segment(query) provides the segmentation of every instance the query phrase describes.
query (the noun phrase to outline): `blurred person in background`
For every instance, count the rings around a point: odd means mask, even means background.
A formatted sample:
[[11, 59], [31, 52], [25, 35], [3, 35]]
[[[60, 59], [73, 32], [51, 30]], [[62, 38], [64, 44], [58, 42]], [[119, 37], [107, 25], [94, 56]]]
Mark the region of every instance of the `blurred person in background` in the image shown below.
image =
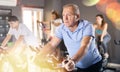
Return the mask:
[[53, 10], [51, 12], [51, 18], [50, 22], [48, 21], [49, 22], [43, 21], [40, 23], [45, 24], [50, 24], [50, 35], [49, 40], [53, 37], [56, 29], [62, 22], [62, 18], [61, 20], [60, 16], [57, 11]]
[[[8, 18], [8, 22], [10, 26], [10, 28], [7, 35], [3, 41], [0, 47], [4, 50], [2, 51], [6, 51], [9, 55], [8, 59], [9, 59], [11, 65], [13, 65], [15, 72], [19, 72], [23, 71], [23, 69], [20, 69], [23, 68], [23, 66], [20, 68], [20, 67], [15, 66], [21, 64], [25, 65], [24, 64], [26, 63], [31, 60], [29, 59], [37, 53], [35, 52], [39, 50], [36, 49], [39, 48], [39, 44], [36, 37], [34, 35], [27, 27], [27, 26], [21, 23], [19, 23], [19, 19], [15, 16], [9, 16]], [[13, 46], [9, 48], [6, 46], [10, 39], [11, 39], [12, 35], [15, 37], [16, 41], [15, 41]], [[26, 70], [28, 70], [27, 68]]]
[[111, 39], [111, 37], [107, 30], [108, 30], [108, 23], [106, 23], [102, 14], [97, 14], [96, 17], [96, 23], [93, 24], [94, 28], [95, 28], [96, 40], [97, 45], [99, 50], [100, 50], [100, 46], [102, 46], [104, 53], [102, 53], [102, 56], [106, 58], [110, 57], [109, 56], [108, 51], [107, 53], [108, 45], [108, 44]]

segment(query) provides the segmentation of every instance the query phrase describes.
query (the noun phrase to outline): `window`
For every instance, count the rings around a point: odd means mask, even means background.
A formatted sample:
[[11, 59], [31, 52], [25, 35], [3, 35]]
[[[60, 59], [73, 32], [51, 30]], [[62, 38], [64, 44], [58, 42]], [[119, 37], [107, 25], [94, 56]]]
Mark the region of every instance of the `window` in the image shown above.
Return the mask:
[[39, 40], [43, 39], [42, 38], [42, 31], [41, 33], [42, 29], [40, 32], [39, 28], [40, 30], [40, 26], [37, 24], [37, 20], [42, 21], [43, 21], [43, 9], [41, 8], [33, 8], [23, 7], [22, 10], [22, 16], [23, 14], [22, 18], [23, 16], [22, 20], [23, 18], [23, 23], [31, 30], [38, 39]]

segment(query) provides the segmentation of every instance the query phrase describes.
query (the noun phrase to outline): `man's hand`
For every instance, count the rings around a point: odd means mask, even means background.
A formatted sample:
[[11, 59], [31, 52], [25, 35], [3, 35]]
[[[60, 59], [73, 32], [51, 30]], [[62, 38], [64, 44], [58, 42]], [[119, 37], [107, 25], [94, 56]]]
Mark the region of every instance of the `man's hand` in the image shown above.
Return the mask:
[[63, 67], [68, 71], [73, 71], [75, 68], [75, 64], [73, 60], [69, 59], [70, 60], [64, 60], [62, 63]]
[[0, 53], [6, 54], [8, 52], [3, 48], [5, 47], [0, 46]]
[[1, 54], [3, 50], [0, 46], [0, 52]]

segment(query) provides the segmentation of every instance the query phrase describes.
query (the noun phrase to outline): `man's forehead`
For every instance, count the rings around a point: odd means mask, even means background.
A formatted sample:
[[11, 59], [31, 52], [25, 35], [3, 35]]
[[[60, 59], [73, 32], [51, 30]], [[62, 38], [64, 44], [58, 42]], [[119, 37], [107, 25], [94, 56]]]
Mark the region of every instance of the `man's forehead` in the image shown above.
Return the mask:
[[75, 9], [71, 6], [67, 6], [69, 7], [64, 7], [63, 10], [66, 9], [74, 10]]
[[67, 7], [63, 9], [63, 13], [66, 12], [73, 14], [74, 14], [74, 11], [72, 7]]
[[9, 21], [8, 23], [10, 24], [15, 23], [17, 22], [15, 21]]
[[16, 21], [8, 21], [8, 23], [12, 23]]

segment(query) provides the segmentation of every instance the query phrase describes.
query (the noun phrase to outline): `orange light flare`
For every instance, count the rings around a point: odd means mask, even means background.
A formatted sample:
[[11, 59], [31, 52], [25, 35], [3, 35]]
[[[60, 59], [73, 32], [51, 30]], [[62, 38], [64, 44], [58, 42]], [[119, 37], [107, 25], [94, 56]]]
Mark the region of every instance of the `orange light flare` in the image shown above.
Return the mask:
[[109, 4], [106, 8], [106, 16], [112, 21], [114, 26], [118, 29], [120, 30], [120, 4], [117, 2], [113, 2]]
[[53, 57], [55, 56], [51, 55], [44, 56], [44, 59], [42, 56], [36, 55], [34, 62], [35, 62], [35, 66], [36, 64], [40, 69], [41, 70], [44, 72], [48, 72], [46, 71], [51, 72], [66, 72], [66, 70], [60, 65], [63, 63], [55, 58]]
[[3, 56], [0, 55], [0, 72], [66, 72], [66, 71], [62, 65], [62, 60], [64, 59], [60, 58], [62, 59], [59, 59], [53, 55], [51, 54], [41, 56], [38, 52], [38, 55], [37, 53], [33, 54], [35, 53], [30, 49], [29, 48], [28, 46], [21, 46], [21, 45], [15, 49], [13, 53], [12, 51], [12, 54], [3, 54]]
[[96, 7], [100, 12], [105, 13], [106, 12], [106, 8], [109, 4], [113, 2], [117, 2], [117, 0], [99, 0], [99, 1], [96, 5]]

